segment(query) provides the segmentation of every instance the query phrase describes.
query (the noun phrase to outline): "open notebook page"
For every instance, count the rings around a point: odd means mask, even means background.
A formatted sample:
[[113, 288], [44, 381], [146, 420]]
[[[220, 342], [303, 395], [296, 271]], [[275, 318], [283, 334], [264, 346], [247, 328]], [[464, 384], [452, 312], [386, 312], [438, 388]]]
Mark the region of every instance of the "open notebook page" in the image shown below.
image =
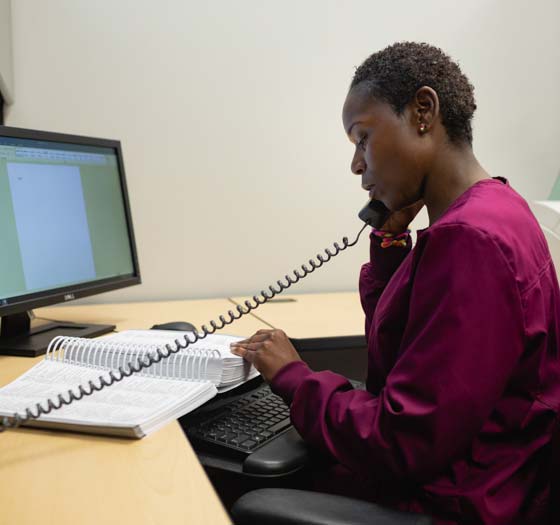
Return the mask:
[[[113, 385], [40, 418], [43, 421], [64, 422], [97, 426], [116, 427], [141, 426], [146, 434], [170, 419], [174, 419], [196, 408], [214, 396], [216, 392], [215, 386], [208, 382], [193, 382], [145, 377], [134, 375]], [[14, 381], [0, 389], [0, 415], [12, 415], [47, 399], [66, 392], [72, 387], [76, 393], [78, 384], [86, 384], [90, 380], [96, 381], [102, 370], [47, 360], [43, 360]]]

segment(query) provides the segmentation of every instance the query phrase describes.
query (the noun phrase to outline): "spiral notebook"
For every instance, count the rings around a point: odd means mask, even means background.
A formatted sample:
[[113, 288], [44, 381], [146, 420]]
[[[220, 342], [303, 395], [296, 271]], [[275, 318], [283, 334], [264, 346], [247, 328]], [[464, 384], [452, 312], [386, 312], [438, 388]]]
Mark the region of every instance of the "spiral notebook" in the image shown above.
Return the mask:
[[[212, 334], [146, 369], [100, 391], [29, 422], [29, 426], [138, 438], [143, 437], [200, 406], [218, 393], [234, 388], [258, 375], [256, 369], [229, 351], [229, 344], [242, 338], [233, 336]], [[46, 400], [62, 394], [66, 400], [69, 388], [78, 393], [77, 385], [87, 385], [89, 380], [99, 385], [99, 377], [130, 362], [135, 363], [144, 356], [155, 353], [156, 349], [183, 337], [187, 332], [144, 330], [129, 330], [100, 339], [66, 338], [60, 337], [53, 340], [44, 359], [14, 381], [0, 389], [0, 416], [13, 416], [15, 412], [23, 413], [25, 409]]]

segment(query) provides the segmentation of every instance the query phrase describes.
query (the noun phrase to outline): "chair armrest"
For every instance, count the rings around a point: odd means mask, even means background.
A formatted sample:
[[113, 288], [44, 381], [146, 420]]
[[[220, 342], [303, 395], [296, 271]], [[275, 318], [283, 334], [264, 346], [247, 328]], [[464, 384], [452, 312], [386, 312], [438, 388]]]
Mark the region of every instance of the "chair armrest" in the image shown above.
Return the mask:
[[346, 497], [308, 491], [288, 489], [260, 489], [248, 493], [241, 497], [234, 505], [231, 512], [235, 525], [260, 525], [265, 523], [269, 525], [432, 525], [432, 519], [426, 516], [387, 509], [373, 503]]

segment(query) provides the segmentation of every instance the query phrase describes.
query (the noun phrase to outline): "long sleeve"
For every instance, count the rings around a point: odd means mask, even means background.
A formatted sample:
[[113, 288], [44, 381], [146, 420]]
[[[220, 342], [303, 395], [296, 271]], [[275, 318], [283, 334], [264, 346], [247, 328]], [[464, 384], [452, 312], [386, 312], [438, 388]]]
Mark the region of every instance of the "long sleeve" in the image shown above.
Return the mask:
[[367, 338], [370, 332], [371, 323], [376, 306], [380, 296], [393, 274], [411, 250], [412, 246], [410, 235], [407, 239], [407, 243], [405, 247], [396, 247], [382, 248], [380, 239], [372, 232], [370, 235], [370, 261], [363, 265], [360, 272], [359, 285], [360, 298], [363, 310], [365, 314], [365, 333]]
[[[418, 482], [429, 480], [447, 467], [457, 455], [465, 452], [504, 391], [508, 379], [523, 350], [523, 309], [514, 273], [496, 242], [484, 232], [462, 224], [449, 224], [425, 233], [413, 253], [409, 314], [399, 349], [375, 348], [376, 352], [396, 352], [398, 357], [377, 397], [366, 391], [354, 390], [342, 376], [329, 372], [312, 372], [303, 362], [292, 363], [281, 369], [272, 382], [272, 389], [290, 402], [293, 424], [307, 442], [327, 452], [354, 472], [373, 479], [377, 473]], [[367, 287], [366, 300], [373, 302], [374, 285]], [[371, 283], [377, 282], [371, 265]]]

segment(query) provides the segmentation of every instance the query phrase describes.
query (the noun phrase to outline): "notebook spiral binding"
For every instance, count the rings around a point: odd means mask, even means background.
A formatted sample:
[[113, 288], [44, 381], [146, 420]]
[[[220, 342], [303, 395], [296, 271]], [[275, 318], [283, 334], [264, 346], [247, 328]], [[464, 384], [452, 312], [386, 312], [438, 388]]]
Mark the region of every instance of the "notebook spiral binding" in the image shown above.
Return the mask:
[[[115, 342], [100, 340], [95, 341], [74, 337], [56, 336], [50, 343], [47, 349], [45, 359], [49, 361], [57, 361], [76, 364], [97, 369], [111, 370], [128, 369], [132, 365], [138, 366], [141, 361], [147, 356], [157, 354], [158, 349], [156, 345], [127, 342]], [[139, 374], [160, 378], [168, 377], [183, 378], [190, 381], [202, 381], [206, 376], [209, 362], [213, 359], [217, 361], [220, 359], [220, 354], [217, 350], [195, 348], [188, 352], [170, 356], [159, 367], [155, 366], [140, 371]], [[180, 375], [181, 370], [186, 372]]]
[[[316, 255], [316, 259], [309, 259], [310, 268], [302, 263], [300, 272], [297, 268], [292, 271], [293, 275], [285, 274], [285, 281], [276, 280], [277, 288], [272, 285], [267, 286], [269, 291], [261, 290], [260, 294], [252, 297], [254, 304], [249, 300], [244, 301], [245, 311], [241, 305], [236, 305], [237, 315], [231, 310], [227, 311], [228, 320], [223, 314], [218, 317], [220, 324], [213, 320], [209, 321], [210, 329], [205, 325], [201, 326], [202, 335], [193, 332], [191, 337], [185, 335], [182, 340], [174, 339], [175, 349], [169, 343], [162, 348], [153, 346], [153, 353], [148, 351], [135, 359], [124, 364], [118, 364], [117, 369], [110, 369], [107, 374], [100, 375], [95, 383], [92, 379], [85, 385], [78, 385], [76, 394], [72, 388], [64, 393], [58, 394], [55, 399], [50, 398], [42, 403], [36, 403], [35, 408], [27, 408], [24, 415], [17, 413], [10, 417], [4, 416], [0, 425], [0, 433], [10, 429], [16, 428], [30, 420], [37, 419], [42, 415], [70, 404], [116, 383], [155, 364], [201, 340], [251, 312], [305, 277], [346, 249], [355, 245], [367, 224], [363, 225], [353, 242], [349, 242], [347, 237], [343, 237], [341, 247], [337, 241], [333, 243], [334, 253], [328, 248], [324, 249], [325, 257], [320, 253]], [[49, 359], [59, 358], [60, 355], [64, 355], [64, 350], [57, 346], [56, 350], [47, 351]], [[49, 346], [53, 345], [55, 338]]]

